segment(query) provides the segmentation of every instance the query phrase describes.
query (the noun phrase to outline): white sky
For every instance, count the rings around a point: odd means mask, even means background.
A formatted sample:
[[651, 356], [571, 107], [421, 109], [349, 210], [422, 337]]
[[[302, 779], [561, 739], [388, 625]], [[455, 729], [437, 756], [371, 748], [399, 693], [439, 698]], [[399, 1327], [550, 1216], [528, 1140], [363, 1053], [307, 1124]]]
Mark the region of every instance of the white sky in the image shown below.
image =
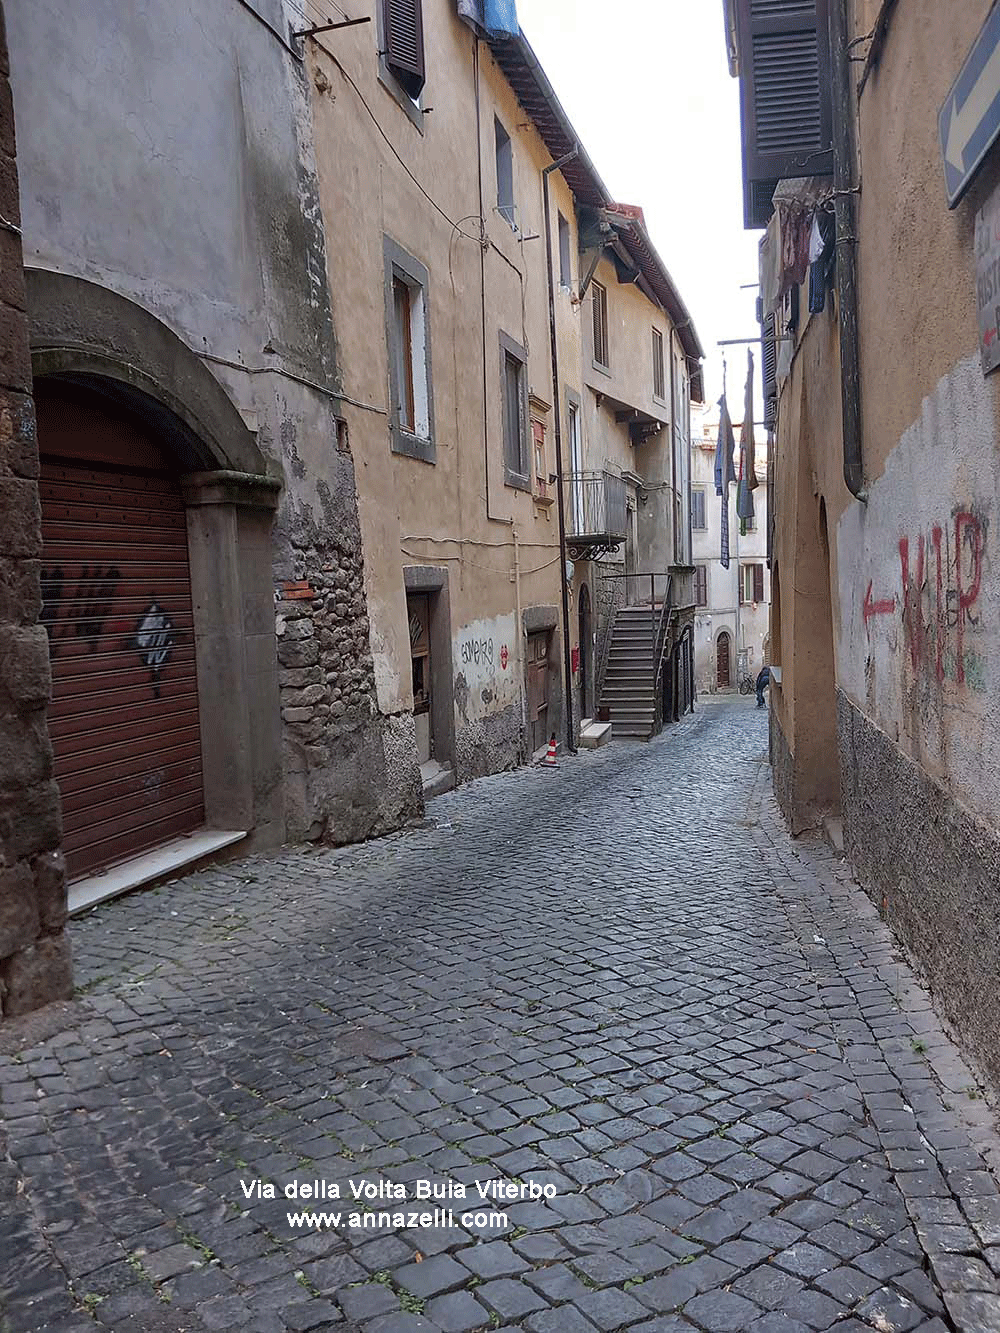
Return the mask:
[[[756, 283], [758, 233], [743, 231], [738, 82], [729, 76], [723, 32], [723, 0], [617, 0], [610, 8], [605, 0], [518, 0], [518, 19], [600, 175], [617, 201], [642, 206], [651, 236], [694, 319], [705, 353], [706, 401], [714, 405], [722, 388], [722, 349], [716, 348], [717, 339], [756, 336], [755, 291], [740, 291], [741, 284]], [[733, 417], [741, 419], [746, 363], [745, 347], [728, 348], [728, 396]], [[754, 347], [758, 403], [760, 399], [759, 343]]]

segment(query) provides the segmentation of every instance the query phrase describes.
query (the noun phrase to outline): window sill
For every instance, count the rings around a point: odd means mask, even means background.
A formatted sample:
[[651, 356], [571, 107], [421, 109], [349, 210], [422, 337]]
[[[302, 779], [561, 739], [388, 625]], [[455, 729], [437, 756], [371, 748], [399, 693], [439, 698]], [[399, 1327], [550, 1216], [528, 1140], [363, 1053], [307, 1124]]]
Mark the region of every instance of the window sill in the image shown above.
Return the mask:
[[593, 369], [606, 376], [612, 379], [612, 373], [611, 368], [607, 365], [605, 365], [593, 358], [592, 363]]
[[526, 476], [521, 476], [509, 471], [505, 471], [504, 483], [507, 487], [525, 492], [531, 494], [532, 490], [530, 479]]
[[395, 428], [392, 431], [391, 449], [394, 454], [412, 458], [432, 465], [436, 463], [436, 446], [433, 439], [422, 439]]

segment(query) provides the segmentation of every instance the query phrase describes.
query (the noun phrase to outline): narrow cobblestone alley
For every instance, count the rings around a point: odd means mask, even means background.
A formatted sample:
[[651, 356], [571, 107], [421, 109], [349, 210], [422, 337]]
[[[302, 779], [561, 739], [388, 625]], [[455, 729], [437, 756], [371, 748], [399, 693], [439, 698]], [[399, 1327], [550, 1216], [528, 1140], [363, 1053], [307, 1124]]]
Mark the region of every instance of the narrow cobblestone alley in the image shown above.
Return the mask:
[[[770, 796], [765, 714], [741, 699], [717, 702], [647, 746], [620, 746], [470, 785], [436, 802], [424, 827], [365, 846], [251, 857], [106, 906], [73, 925], [79, 1000], [6, 1029], [0, 1062], [0, 1254], [4, 1255], [3, 1330], [271, 1330], [360, 1329], [367, 1333], [467, 1333], [476, 1330], [792, 1333], [1000, 1328], [1000, 1214], [992, 1115], [875, 912], [822, 841], [788, 837]], [[554, 1198], [490, 1203], [505, 1225], [290, 1229], [286, 1212], [313, 1204], [246, 1196], [242, 1180], [339, 1182], [347, 1199], [317, 1206], [358, 1212], [348, 1180], [412, 1185], [419, 1180], [467, 1184], [471, 1202], [363, 1202], [368, 1211], [478, 1207], [477, 1180], [556, 1186]]]

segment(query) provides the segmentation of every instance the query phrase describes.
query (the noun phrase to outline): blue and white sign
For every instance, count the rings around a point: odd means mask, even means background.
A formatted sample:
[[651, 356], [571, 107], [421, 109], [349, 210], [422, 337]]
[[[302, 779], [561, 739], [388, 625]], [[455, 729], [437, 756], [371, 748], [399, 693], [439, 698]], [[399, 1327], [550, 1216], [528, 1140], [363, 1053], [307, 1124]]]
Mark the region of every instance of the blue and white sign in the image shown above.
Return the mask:
[[1000, 4], [992, 10], [980, 35], [965, 62], [940, 111], [939, 128], [944, 163], [949, 209], [956, 206], [1000, 133]]

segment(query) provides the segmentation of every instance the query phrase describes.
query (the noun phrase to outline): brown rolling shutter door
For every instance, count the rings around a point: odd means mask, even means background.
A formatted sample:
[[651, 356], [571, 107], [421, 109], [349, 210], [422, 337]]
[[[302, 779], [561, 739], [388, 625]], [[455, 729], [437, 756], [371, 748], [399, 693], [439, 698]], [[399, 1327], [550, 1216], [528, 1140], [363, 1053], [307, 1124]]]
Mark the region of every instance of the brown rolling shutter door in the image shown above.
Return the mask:
[[422, 15], [422, 0], [383, 0], [383, 20], [386, 62], [411, 98], [417, 98], [423, 89], [425, 78], [424, 45]]
[[777, 182], [790, 177], [832, 174], [832, 121], [828, 0], [738, 0], [738, 23], [747, 227], [765, 226], [771, 211], [771, 196]]
[[57, 459], [43, 459], [41, 481], [43, 524], [43, 619], [49, 635], [53, 682], [49, 722], [63, 807], [64, 847], [71, 876], [79, 876], [153, 847], [203, 824], [202, 766], [185, 513], [178, 485], [171, 476]]

